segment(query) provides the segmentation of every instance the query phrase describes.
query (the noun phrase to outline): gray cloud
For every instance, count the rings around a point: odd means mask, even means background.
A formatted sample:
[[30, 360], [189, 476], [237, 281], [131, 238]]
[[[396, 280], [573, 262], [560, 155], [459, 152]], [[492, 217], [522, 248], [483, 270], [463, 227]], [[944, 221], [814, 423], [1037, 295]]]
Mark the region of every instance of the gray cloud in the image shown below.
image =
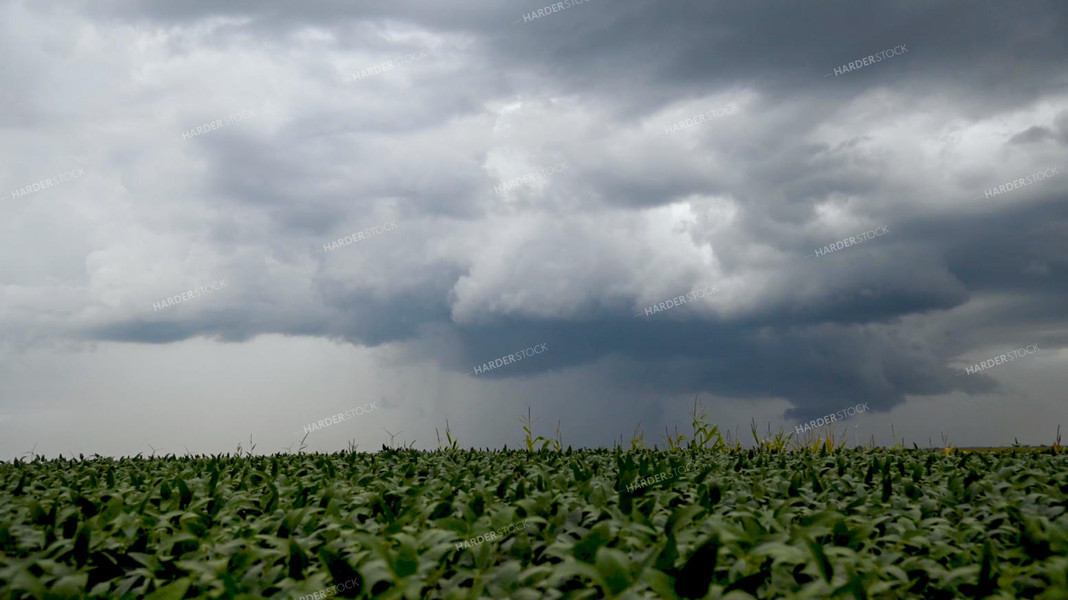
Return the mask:
[[[82, 353], [128, 357], [130, 371], [154, 372], [165, 355], [191, 373], [214, 362], [185, 353], [192, 343], [205, 358], [268, 347], [267, 362], [328, 347], [360, 361], [361, 380], [319, 373], [304, 380], [314, 415], [330, 414], [339, 385], [399, 398], [389, 427], [425, 434], [446, 418], [470, 428], [471, 444], [502, 443], [503, 419], [525, 402], [590, 423], [574, 444], [608, 443], [639, 420], [653, 427], [675, 419], [678, 399], [700, 394], [722, 400], [722, 419], [774, 418], [788, 424], [867, 400], [874, 412], [867, 423], [898, 415], [897, 429], [922, 440], [931, 414], [950, 404], [1014, 394], [1031, 432], [1004, 432], [1005, 419], [975, 413], [955, 428], [974, 440], [1039, 439], [1039, 426], [1067, 414], [1050, 412], [1063, 359], [1068, 229], [1068, 113], [1064, 85], [1068, 9], [1058, 2], [792, 5], [590, 1], [527, 23], [521, 16], [541, 5], [310, 2], [301, 4], [110, 1], [79, 9], [0, 2], [0, 75], [13, 84], [0, 91], [0, 122], [7, 138], [3, 179], [12, 191], [78, 166], [88, 175], [26, 196], [6, 196], [10, 217], [0, 228], [0, 325], [10, 414], [0, 424], [31, 435], [46, 369], [26, 366], [32, 355], [60, 370]], [[1043, 346], [1039, 356], [988, 373], [961, 376], [961, 366], [1027, 342]], [[121, 387], [124, 374], [92, 386], [87, 368], [48, 410], [75, 410], [79, 388], [106, 395]], [[222, 277], [231, 288], [154, 314], [151, 302]], [[552, 351], [473, 378], [472, 366], [544, 341]], [[710, 283], [721, 290], [707, 299], [636, 319], [641, 309]], [[393, 220], [398, 229], [324, 254], [323, 243]], [[818, 258], [815, 249], [884, 224], [889, 234]], [[182, 132], [246, 109], [257, 116], [183, 140]], [[494, 186], [562, 161], [568, 169], [499, 193]], [[985, 191], [1055, 166], [1061, 174], [987, 198]], [[908, 52], [838, 75], [833, 69], [900, 44]], [[664, 128], [733, 103], [737, 110], [668, 132]], [[268, 419], [256, 426], [270, 433], [295, 427]], [[604, 416], [604, 390], [619, 394], [619, 404]], [[394, 61], [393, 66], [356, 81], [351, 74]], [[204, 394], [226, 374], [204, 370]], [[197, 440], [212, 449], [222, 445], [217, 431]], [[415, 51], [427, 56], [405, 64], [397, 59]]]

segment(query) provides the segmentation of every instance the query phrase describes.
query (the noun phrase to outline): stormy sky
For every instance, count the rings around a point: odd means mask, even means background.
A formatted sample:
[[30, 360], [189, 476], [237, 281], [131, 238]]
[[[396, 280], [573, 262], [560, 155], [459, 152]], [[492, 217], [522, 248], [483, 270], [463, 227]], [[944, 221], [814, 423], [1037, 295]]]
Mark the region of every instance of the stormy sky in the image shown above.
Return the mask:
[[[384, 443], [434, 449], [447, 421], [462, 447], [522, 446], [521, 416], [533, 411], [535, 433], [578, 447], [628, 444], [639, 423], [647, 443], [664, 447], [665, 428], [688, 434], [695, 395], [713, 423], [751, 443], [750, 423], [776, 432], [865, 402], [869, 408], [837, 426], [854, 443], [979, 446], [1052, 443], [1068, 415], [1068, 35], [1068, 6], [1058, 1], [916, 3], [591, 0], [558, 4], [469, 1], [252, 2], [102, 0], [91, 4], [0, 0], [0, 193], [0, 457], [230, 452], [252, 439], [258, 454], [297, 449], [311, 423], [360, 407], [360, 414], [307, 433], [306, 451], [378, 450]], [[1012, 360], [991, 359], [1030, 346]]]

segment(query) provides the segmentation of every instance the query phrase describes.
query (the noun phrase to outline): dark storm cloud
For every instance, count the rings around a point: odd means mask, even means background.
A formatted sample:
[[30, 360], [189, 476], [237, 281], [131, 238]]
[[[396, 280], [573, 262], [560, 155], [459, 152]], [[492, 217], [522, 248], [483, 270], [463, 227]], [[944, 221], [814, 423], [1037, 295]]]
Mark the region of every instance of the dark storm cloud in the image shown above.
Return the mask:
[[468, 328], [461, 334], [465, 345], [473, 351], [449, 361], [457, 371], [513, 351], [535, 340], [546, 340], [550, 350], [546, 355], [512, 364], [479, 377], [506, 378], [581, 366], [613, 353], [633, 360], [634, 367], [617, 372], [621, 385], [666, 395], [702, 392], [737, 398], [788, 398], [799, 407], [787, 411], [786, 419], [802, 419], [826, 413], [829, 409], [859, 399], [869, 400], [873, 411], [887, 411], [903, 401], [906, 395], [936, 395], [957, 389], [973, 393], [992, 391], [996, 386], [988, 377], [960, 377], [957, 370], [938, 364], [940, 347], [917, 347], [913, 340], [882, 326], [855, 327], [830, 324], [776, 328], [697, 323], [689, 319], [636, 325], [623, 319], [566, 324], [509, 323], [496, 328]]
[[[908, 79], [911, 85], [933, 85], [950, 93], [997, 79], [998, 85], [971, 99], [984, 112], [1041, 93], [1033, 79], [1054, 74], [1068, 50], [1068, 41], [1061, 34], [1068, 24], [1068, 8], [1055, 0], [1032, 1], [1009, 5], [993, 2], [945, 2], [937, 5], [897, 2], [864, 5], [843, 1], [813, 4], [804, 2], [779, 3], [769, 2], [726, 3], [691, 1], [670, 4], [642, 1], [616, 3], [594, 0], [529, 23], [513, 23], [518, 17], [545, 4], [502, 5], [490, 2], [455, 3], [318, 1], [278, 7], [256, 2], [99, 2], [89, 10], [114, 17], [148, 19], [162, 25], [195, 23], [211, 17], [247, 18], [246, 30], [295, 30], [310, 25], [336, 31], [385, 22], [407, 23], [432, 30], [472, 35], [485, 45], [502, 72], [525, 66], [550, 78], [556, 86], [578, 92], [615, 94], [615, 110], [636, 102], [646, 106], [740, 84], [753, 85], [781, 96], [794, 91], [845, 98], [864, 89], [876, 79], [889, 83]], [[899, 44], [909, 45], [909, 53], [830, 81], [821, 78], [834, 67]], [[953, 82], [945, 82], [945, 74], [955, 67]], [[359, 41], [375, 44], [373, 35]]]
[[423, 324], [448, 321], [449, 308], [445, 300], [452, 284], [460, 274], [448, 267], [434, 271], [429, 270], [421, 274], [423, 283], [420, 288], [396, 293], [387, 298], [377, 297], [372, 291], [353, 289], [346, 282], [323, 276], [317, 286], [325, 305], [332, 310], [332, 317], [328, 322], [328, 335], [359, 344], [375, 345], [392, 341], [414, 338]]
[[1050, 142], [1064, 144], [1068, 144], [1068, 110], [1064, 110], [1058, 114], [1052, 127], [1046, 127], [1038, 125], [1032, 126], [1010, 138], [1009, 144], [1028, 144], [1044, 142]]
[[[182, 239], [202, 240], [216, 251], [239, 292], [161, 319], [132, 318], [88, 326], [89, 338], [163, 344], [200, 335], [236, 342], [269, 333], [315, 336], [371, 346], [404, 341], [415, 356], [433, 346], [438, 362], [455, 373], [544, 341], [550, 352], [477, 376], [488, 381], [508, 381], [587, 368], [611, 356], [632, 361], [611, 379], [664, 395], [704, 392], [732, 398], [788, 400], [786, 418], [804, 420], [865, 400], [875, 412], [887, 411], [911, 397], [992, 392], [998, 385], [989, 375], [959, 376], [959, 365], [982, 349], [1026, 342], [1063, 347], [1068, 264], [1068, 111], [1047, 108], [1064, 101], [1068, 6], [1052, 0], [1009, 5], [996, 3], [616, 2], [593, 0], [528, 23], [512, 22], [543, 4], [389, 2], [268, 4], [260, 2], [103, 2], [86, 9], [98, 20], [190, 31], [218, 16], [234, 20], [207, 34], [167, 43], [175, 64], [204, 49], [266, 51], [264, 72], [247, 73], [245, 94], [275, 108], [274, 114], [182, 143], [161, 176], [146, 159], [129, 158], [128, 189], [144, 194], [174, 180], [202, 212], [176, 218]], [[636, 320], [636, 308], [707, 281], [723, 284], [723, 291], [707, 303]], [[395, 218], [407, 228], [324, 256], [306, 252], [342, 235]], [[167, 120], [194, 123], [221, 116], [210, 96], [186, 83], [189, 95]], [[568, 170], [499, 196], [493, 184], [566, 158]], [[428, 58], [354, 83], [348, 73], [421, 48]], [[825, 256], [804, 258], [818, 248], [885, 223], [888, 235]], [[991, 199], [983, 191], [1055, 165], [1063, 174]], [[738, 111], [668, 135], [664, 126], [737, 101]], [[906, 52], [837, 76], [833, 69], [901, 44]], [[246, 76], [213, 69], [204, 74], [231, 80]]]

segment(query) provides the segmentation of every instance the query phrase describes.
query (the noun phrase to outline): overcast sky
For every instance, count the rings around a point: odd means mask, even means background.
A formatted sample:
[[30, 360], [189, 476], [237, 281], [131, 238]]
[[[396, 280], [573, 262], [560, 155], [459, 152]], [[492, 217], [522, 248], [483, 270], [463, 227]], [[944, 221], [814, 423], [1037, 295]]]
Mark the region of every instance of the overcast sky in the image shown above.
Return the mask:
[[[309, 433], [306, 450], [376, 449], [391, 441], [433, 449], [446, 421], [462, 447], [522, 446], [521, 415], [533, 410], [536, 434], [550, 436], [560, 424], [565, 446], [610, 446], [642, 425], [648, 442], [664, 446], [665, 426], [688, 433], [693, 398], [699, 395], [711, 421], [750, 440], [749, 423], [777, 431], [865, 402], [870, 410], [840, 424], [854, 442], [971, 445], [1050, 444], [1068, 414], [1068, 5], [1059, 0], [1016, 2], [819, 2], [590, 0], [536, 13], [545, 3], [389, 1], [325, 2], [107, 0], [85, 3], [0, 0], [0, 248], [0, 456], [228, 452], [252, 438], [258, 454], [296, 448], [310, 423], [366, 405], [368, 411]], [[1030, 345], [1031, 352], [969, 374], [966, 367]], [[539, 345], [539, 352], [489, 370], [481, 365]], [[861, 242], [827, 253], [827, 245], [876, 229]], [[666, 302], [698, 288], [708, 292], [676, 306]], [[371, 229], [352, 243], [334, 241]]]

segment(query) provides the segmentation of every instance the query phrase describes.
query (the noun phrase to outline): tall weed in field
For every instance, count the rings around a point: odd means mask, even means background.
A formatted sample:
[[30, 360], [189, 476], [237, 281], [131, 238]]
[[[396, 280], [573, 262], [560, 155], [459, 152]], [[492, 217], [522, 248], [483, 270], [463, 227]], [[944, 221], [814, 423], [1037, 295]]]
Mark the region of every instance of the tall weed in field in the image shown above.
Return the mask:
[[644, 436], [644, 432], [641, 428], [641, 423], [640, 420], [635, 429], [631, 442], [631, 450], [634, 451], [645, 449]]
[[447, 446], [442, 446], [440, 435], [436, 427], [435, 430], [438, 442], [438, 450], [441, 451], [446, 449], [455, 452], [458, 448], [458, 439], [452, 438], [451, 431], [448, 422], [446, 418], [445, 427], [445, 431], [448, 444]]
[[702, 406], [698, 404], [698, 398], [695, 394], [692, 416], [693, 437], [689, 445], [690, 449], [701, 449], [726, 450], [727, 447], [722, 435], [720, 434], [718, 426], [713, 426], [705, 422], [707, 415]]
[[[699, 403], [698, 396], [695, 395], [691, 417], [692, 429], [692, 435], [689, 443], [685, 445], [686, 448], [698, 449], [727, 450], [727, 445], [718, 427], [706, 422], [707, 414]], [[678, 433], [677, 426], [673, 437], [665, 425], [665, 435], [669, 450], [673, 451], [683, 449], [687, 435]]]
[[551, 447], [554, 452], [562, 452], [562, 437], [560, 433], [560, 424], [558, 421], [557, 432], [557, 439], [550, 439], [539, 436], [534, 437], [532, 432], [533, 420], [530, 407], [528, 405], [528, 414], [526, 418], [520, 417], [520, 420], [524, 425], [523, 429], [526, 435], [525, 440], [528, 453], [533, 453], [537, 443], [542, 443], [540, 451], [546, 451]]
[[779, 432], [772, 436], [769, 423], [766, 437], [762, 440], [758, 433], [758, 427], [754, 418], [751, 422], [751, 432], [758, 450], [766, 450], [776, 452], [780, 452], [786, 450], [788, 446], [794, 438], [794, 432], [788, 434], [780, 427]]

